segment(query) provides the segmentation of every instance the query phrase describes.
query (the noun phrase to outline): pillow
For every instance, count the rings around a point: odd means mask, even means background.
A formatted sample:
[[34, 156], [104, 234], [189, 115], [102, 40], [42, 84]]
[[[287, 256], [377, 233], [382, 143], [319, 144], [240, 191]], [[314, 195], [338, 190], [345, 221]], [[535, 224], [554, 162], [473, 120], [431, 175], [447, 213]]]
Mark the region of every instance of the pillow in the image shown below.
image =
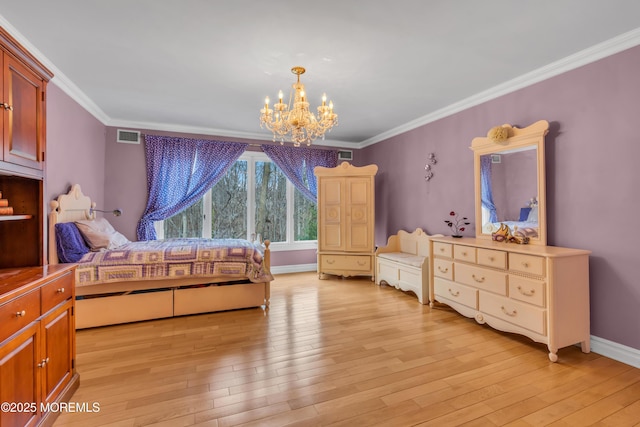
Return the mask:
[[529, 215], [532, 208], [528, 207], [524, 207], [520, 209], [520, 213], [519, 220], [521, 222], [527, 221]]
[[111, 224], [104, 218], [100, 218], [93, 220], [81, 220], [74, 222], [92, 251], [98, 251], [104, 249], [113, 249], [130, 242], [125, 236], [115, 230]]
[[79, 261], [82, 256], [90, 251], [90, 249], [87, 245], [80, 232], [74, 223], [59, 223], [55, 225], [55, 233], [57, 253], [59, 262], [64, 263], [74, 263]]
[[527, 222], [533, 222], [537, 223], [538, 221], [538, 207], [536, 206], [534, 207], [532, 207], [527, 218]]

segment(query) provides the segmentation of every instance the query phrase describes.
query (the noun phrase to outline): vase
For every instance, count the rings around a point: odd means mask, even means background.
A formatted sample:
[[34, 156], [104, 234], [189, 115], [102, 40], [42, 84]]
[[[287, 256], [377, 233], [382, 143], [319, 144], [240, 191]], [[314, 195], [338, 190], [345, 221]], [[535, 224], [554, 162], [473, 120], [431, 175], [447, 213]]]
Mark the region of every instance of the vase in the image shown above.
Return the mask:
[[453, 238], [461, 238], [464, 236], [460, 235], [452, 235]]

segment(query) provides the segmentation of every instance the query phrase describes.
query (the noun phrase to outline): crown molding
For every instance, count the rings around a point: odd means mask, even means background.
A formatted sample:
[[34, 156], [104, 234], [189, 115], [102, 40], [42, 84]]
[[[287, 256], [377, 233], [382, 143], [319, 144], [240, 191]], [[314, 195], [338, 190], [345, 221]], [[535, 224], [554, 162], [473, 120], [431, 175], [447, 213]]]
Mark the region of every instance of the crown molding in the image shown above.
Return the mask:
[[588, 48], [530, 72], [476, 94], [424, 116], [379, 134], [361, 142], [357, 145], [358, 150], [366, 147], [462, 111], [550, 78], [572, 70], [636, 46], [640, 44], [640, 28], [639, 28]]

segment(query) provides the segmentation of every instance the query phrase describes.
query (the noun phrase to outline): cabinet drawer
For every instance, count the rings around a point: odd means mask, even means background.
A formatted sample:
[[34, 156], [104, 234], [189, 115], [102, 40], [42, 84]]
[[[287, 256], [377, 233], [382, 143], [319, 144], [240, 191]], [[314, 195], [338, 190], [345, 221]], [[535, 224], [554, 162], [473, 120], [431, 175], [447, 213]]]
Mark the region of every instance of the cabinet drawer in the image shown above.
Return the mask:
[[13, 300], [8, 302], [0, 307], [0, 343], [25, 326], [37, 319], [40, 315], [40, 290], [34, 290]]
[[507, 269], [507, 253], [503, 251], [484, 249], [479, 248], [477, 251], [478, 264], [498, 268], [503, 269]]
[[453, 262], [449, 260], [440, 259], [438, 258], [434, 258], [434, 276], [444, 278], [449, 280], [453, 280]]
[[45, 313], [67, 299], [72, 298], [73, 274], [68, 273], [42, 286], [41, 291], [41, 295], [42, 313]]
[[545, 276], [545, 258], [543, 257], [513, 253], [509, 253], [509, 269], [512, 270], [539, 276]]
[[452, 252], [453, 245], [448, 243], [434, 242], [433, 245], [434, 255], [443, 257], [452, 258], [453, 254], [453, 250]]
[[546, 310], [539, 308], [504, 297], [484, 292], [480, 292], [479, 299], [479, 310], [489, 315], [534, 332], [541, 335], [546, 335]]
[[458, 245], [454, 245], [454, 259], [459, 260], [475, 263], [476, 261], [476, 248], [471, 247], [467, 246]]
[[434, 278], [434, 291], [437, 300], [443, 302], [450, 301], [458, 303], [477, 310], [478, 304], [477, 297], [479, 292], [475, 289], [439, 278]]
[[345, 255], [320, 255], [320, 265], [323, 270], [330, 270], [335, 269], [357, 271], [371, 271], [371, 256], [361, 256], [355, 255], [351, 256]]
[[466, 264], [454, 263], [456, 281], [476, 288], [496, 293], [502, 295], [507, 295], [507, 273]]
[[546, 286], [545, 282], [525, 278], [515, 275], [509, 275], [509, 294], [510, 298], [522, 301], [542, 307], [546, 306], [545, 300]]

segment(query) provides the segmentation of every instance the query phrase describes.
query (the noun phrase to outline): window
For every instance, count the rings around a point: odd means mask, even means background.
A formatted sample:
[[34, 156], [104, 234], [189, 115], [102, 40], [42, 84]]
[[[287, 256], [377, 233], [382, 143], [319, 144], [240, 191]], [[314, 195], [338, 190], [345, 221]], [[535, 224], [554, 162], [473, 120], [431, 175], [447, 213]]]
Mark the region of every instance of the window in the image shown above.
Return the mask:
[[263, 153], [245, 152], [234, 164], [223, 178], [199, 201], [179, 214], [155, 224], [158, 238], [196, 237], [221, 238], [242, 238], [251, 239], [253, 235], [258, 234], [264, 239], [270, 239], [272, 250], [315, 249], [317, 237], [317, 212], [315, 203], [309, 201], [288, 181], [280, 169]]

